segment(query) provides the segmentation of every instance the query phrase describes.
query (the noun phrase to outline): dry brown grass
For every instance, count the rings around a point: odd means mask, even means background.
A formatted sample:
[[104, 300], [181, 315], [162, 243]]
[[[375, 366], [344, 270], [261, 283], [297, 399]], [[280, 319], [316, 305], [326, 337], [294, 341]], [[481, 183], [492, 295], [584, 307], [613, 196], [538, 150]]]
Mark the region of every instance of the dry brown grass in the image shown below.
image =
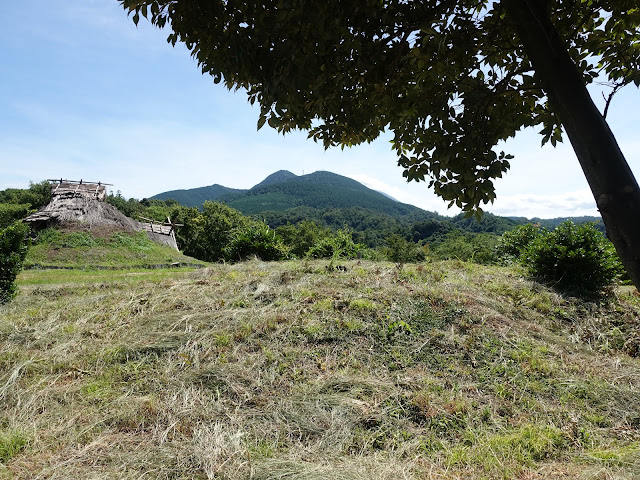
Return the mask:
[[564, 298], [505, 269], [455, 262], [399, 267], [382, 263], [346, 262], [347, 271], [326, 272], [324, 262], [252, 263], [218, 265], [186, 275], [110, 280], [107, 272], [74, 283], [25, 285], [16, 300], [0, 310], [0, 478], [13, 479], [337, 479], [574, 478], [631, 479], [640, 477], [640, 364], [624, 336], [638, 324], [638, 299], [629, 293], [592, 303]]

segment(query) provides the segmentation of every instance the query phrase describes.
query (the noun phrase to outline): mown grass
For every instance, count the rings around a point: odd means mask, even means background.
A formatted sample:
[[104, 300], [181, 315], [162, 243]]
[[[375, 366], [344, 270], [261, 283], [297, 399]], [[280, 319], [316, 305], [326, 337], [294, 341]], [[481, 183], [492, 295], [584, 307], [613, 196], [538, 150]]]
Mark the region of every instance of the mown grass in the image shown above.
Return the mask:
[[54, 285], [60, 286], [69, 284], [122, 283], [134, 284], [148, 282], [156, 282], [170, 278], [176, 279], [185, 276], [194, 271], [196, 267], [170, 267], [172, 268], [150, 269], [130, 268], [117, 270], [85, 269], [70, 270], [62, 269], [37, 269], [23, 270], [18, 276], [17, 280], [19, 285], [23, 286]]
[[347, 271], [328, 271], [322, 261], [267, 263], [253, 261], [234, 265], [215, 265], [199, 271], [133, 276], [106, 281], [107, 271], [74, 283], [58, 276], [38, 283], [36, 271], [20, 277], [21, 294], [0, 313], [0, 478], [13, 478], [309, 479], [574, 478], [632, 479], [640, 477], [640, 363], [633, 338], [639, 324], [639, 298], [628, 291], [590, 302], [561, 296], [506, 269], [451, 262], [407, 266], [355, 261], [344, 263]]

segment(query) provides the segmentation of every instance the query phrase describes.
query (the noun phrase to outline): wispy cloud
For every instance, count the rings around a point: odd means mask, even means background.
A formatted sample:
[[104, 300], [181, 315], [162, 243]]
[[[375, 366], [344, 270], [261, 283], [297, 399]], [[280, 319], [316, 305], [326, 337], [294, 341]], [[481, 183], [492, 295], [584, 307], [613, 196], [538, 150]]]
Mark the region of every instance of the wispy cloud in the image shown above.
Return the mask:
[[569, 216], [599, 216], [596, 205], [590, 190], [586, 189], [559, 194], [551, 195], [525, 194], [499, 196], [492, 207], [488, 209], [495, 214], [503, 216], [520, 216], [530, 218], [536, 217], [543, 218], [549, 218]]

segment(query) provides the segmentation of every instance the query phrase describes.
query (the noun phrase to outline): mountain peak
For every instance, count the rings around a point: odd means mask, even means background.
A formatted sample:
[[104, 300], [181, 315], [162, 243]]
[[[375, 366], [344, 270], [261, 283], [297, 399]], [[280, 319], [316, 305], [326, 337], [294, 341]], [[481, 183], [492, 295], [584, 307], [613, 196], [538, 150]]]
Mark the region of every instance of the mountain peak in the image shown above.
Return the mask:
[[280, 170], [276, 172], [267, 176], [264, 180], [253, 187], [254, 188], [269, 185], [286, 181], [298, 177], [290, 171], [284, 170]]

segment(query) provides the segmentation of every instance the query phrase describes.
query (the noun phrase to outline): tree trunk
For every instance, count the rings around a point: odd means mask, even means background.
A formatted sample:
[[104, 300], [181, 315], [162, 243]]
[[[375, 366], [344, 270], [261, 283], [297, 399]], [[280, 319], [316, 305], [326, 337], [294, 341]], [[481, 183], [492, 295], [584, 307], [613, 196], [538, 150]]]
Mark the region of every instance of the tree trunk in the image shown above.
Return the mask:
[[532, 64], [537, 78], [567, 134], [591, 189], [607, 230], [607, 234], [614, 245], [625, 268], [636, 287], [640, 290], [640, 190], [632, 172], [621, 151], [614, 136], [602, 115], [596, 107], [576, 66], [551, 21], [547, 0], [502, 0], [508, 16], [514, 23], [525, 52]]

